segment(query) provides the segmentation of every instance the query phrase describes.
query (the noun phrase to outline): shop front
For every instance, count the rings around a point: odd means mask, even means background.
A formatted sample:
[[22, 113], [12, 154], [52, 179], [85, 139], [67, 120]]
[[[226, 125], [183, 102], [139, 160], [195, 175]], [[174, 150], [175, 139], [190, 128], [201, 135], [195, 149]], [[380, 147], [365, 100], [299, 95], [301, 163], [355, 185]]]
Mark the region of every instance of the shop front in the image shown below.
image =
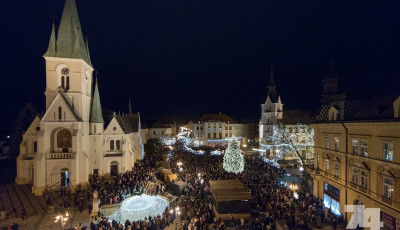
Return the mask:
[[381, 222], [383, 222], [383, 229], [392, 230], [400, 230], [400, 219], [398, 219], [394, 217], [393, 216], [388, 214], [383, 211], [381, 211]]
[[336, 187], [328, 183], [324, 182], [324, 197], [323, 204], [324, 202], [324, 207], [330, 209], [333, 214], [337, 215], [341, 215], [340, 210], [340, 190]]

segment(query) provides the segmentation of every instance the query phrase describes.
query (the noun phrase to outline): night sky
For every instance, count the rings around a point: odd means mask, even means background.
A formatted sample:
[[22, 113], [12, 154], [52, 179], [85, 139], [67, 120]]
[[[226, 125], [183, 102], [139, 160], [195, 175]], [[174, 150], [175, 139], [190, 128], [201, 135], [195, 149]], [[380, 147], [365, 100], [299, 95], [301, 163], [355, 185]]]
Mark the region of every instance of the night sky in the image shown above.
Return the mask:
[[[267, 92], [270, 65], [274, 63], [277, 89], [286, 108], [314, 109], [318, 107], [322, 87], [321, 78], [328, 72], [331, 59], [336, 63], [336, 70], [349, 88], [359, 92], [374, 93], [400, 92], [400, 1], [335, 0], [128, 0], [124, 1], [86, 0], [76, 0], [83, 32], [87, 31], [92, 62], [98, 72], [100, 94], [103, 107], [127, 113], [129, 97], [132, 101], [134, 113], [139, 111], [144, 119], [171, 118], [194, 118], [205, 113], [217, 113], [221, 111], [237, 119], [246, 118], [259, 119], [260, 104], [264, 102]], [[65, 0], [0, 0], [1, 81], [0, 90], [0, 118], [13, 119], [27, 102], [31, 102], [40, 111], [44, 109], [45, 73], [45, 62], [42, 56], [47, 50], [53, 18], [58, 29]]]

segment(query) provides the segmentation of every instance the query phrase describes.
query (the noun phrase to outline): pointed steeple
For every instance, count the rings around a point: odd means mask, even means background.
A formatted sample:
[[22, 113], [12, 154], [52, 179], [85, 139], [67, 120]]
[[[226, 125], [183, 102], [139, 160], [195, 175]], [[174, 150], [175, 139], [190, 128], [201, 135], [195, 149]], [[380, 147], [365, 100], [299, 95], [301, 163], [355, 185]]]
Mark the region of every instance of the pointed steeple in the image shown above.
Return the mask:
[[278, 95], [277, 95], [275, 82], [273, 68], [275, 67], [272, 65], [271, 64], [270, 79], [268, 87], [268, 93], [267, 97], [269, 97], [272, 103], [276, 103], [278, 100]]
[[91, 110], [90, 117], [90, 122], [93, 123], [102, 123], [104, 122], [103, 118], [101, 105], [98, 87], [98, 83], [97, 78], [96, 76], [96, 81], [94, 93], [92, 100]]
[[76, 5], [75, 0], [66, 0], [60, 24], [57, 36], [56, 47], [57, 48], [55, 54], [47, 52], [44, 56], [49, 57], [74, 58], [72, 59], [82, 59], [92, 66], [89, 55], [87, 45], [84, 40], [82, 30], [80, 23], [77, 9]]
[[133, 114], [131, 105], [131, 101], [129, 98], [129, 106], [128, 104], [129, 108], [128, 114]]
[[92, 66], [91, 61], [89, 49], [88, 42], [88, 38], [86, 34], [86, 42], [85, 40], [86, 46], [86, 50], [89, 64], [88, 62], [88, 64], [91, 66]]
[[46, 56], [50, 56], [55, 57], [56, 53], [56, 42], [55, 27], [54, 22], [53, 22], [51, 35], [48, 48], [47, 52], [43, 55]]

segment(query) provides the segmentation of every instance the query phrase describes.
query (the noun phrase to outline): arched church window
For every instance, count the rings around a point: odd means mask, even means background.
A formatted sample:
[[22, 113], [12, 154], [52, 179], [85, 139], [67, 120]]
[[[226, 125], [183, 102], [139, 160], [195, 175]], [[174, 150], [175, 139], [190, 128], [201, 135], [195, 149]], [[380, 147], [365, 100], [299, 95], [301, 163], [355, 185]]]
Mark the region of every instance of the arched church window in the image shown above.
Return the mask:
[[61, 148], [63, 152], [68, 152], [68, 148], [72, 148], [72, 136], [70, 131], [66, 129], [61, 129], [57, 134], [57, 148]]
[[61, 76], [61, 87], [64, 88], [65, 88], [65, 77], [63, 76]]
[[60, 105], [58, 108], [58, 119], [61, 120], [62, 118], [62, 109]]
[[66, 78], [66, 90], [69, 90], [70, 86], [70, 79], [68, 75]]
[[68, 90], [69, 88], [69, 76], [70, 70], [67, 68], [65, 67], [61, 69], [61, 87], [64, 89]]
[[111, 140], [110, 143], [110, 150], [114, 150], [114, 140]]
[[116, 149], [119, 150], [120, 150], [120, 140], [116, 140]]
[[36, 153], [37, 153], [37, 141], [34, 141], [33, 146], [33, 152]]

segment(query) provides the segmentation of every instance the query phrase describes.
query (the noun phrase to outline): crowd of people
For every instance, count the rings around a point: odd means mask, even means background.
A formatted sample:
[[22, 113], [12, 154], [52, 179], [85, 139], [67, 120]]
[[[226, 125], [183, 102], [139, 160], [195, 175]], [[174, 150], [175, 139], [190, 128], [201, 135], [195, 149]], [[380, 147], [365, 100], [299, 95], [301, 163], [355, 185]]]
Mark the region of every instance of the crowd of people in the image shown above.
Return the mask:
[[[91, 199], [96, 192], [100, 206], [116, 204], [121, 202], [130, 196], [143, 194], [154, 195], [159, 195], [169, 198], [170, 202], [162, 214], [150, 216], [142, 220], [127, 220], [121, 223], [104, 217], [100, 211], [98, 215], [98, 221], [91, 223], [89, 229], [94, 230], [109, 230], [113, 229], [120, 230], [164, 229], [171, 224], [182, 225], [183, 229], [193, 230], [210, 229], [223, 229], [227, 226], [236, 227], [236, 229], [275, 229], [278, 223], [285, 229], [311, 229], [312, 225], [317, 223], [317, 215], [322, 222], [330, 221], [334, 228], [341, 220], [327, 210], [323, 211], [322, 202], [311, 195], [306, 191], [297, 191], [296, 197], [294, 191], [284, 186], [279, 179], [285, 174], [285, 170], [276, 167], [257, 156], [245, 156], [245, 170], [239, 174], [227, 173], [222, 166], [223, 156], [215, 156], [208, 154], [198, 155], [182, 150], [170, 153], [167, 162], [172, 172], [177, 175], [177, 180], [183, 180], [187, 185], [181, 196], [171, 196], [169, 183], [163, 183], [163, 175], [156, 168], [156, 163], [162, 159], [161, 153], [147, 156], [142, 160], [137, 162], [132, 170], [106, 179], [93, 176], [90, 180], [91, 192], [86, 193], [88, 199], [84, 199], [84, 193], [77, 191], [74, 201], [81, 211], [84, 200], [89, 201], [89, 214], [91, 210]], [[230, 220], [224, 220], [215, 217], [213, 200], [210, 191], [209, 180], [228, 180], [236, 179], [241, 181], [252, 197], [251, 206], [251, 215], [246, 218], [236, 218], [232, 215]], [[74, 229], [82, 229], [83, 226], [78, 226]], [[179, 221], [173, 221], [179, 217]]]

